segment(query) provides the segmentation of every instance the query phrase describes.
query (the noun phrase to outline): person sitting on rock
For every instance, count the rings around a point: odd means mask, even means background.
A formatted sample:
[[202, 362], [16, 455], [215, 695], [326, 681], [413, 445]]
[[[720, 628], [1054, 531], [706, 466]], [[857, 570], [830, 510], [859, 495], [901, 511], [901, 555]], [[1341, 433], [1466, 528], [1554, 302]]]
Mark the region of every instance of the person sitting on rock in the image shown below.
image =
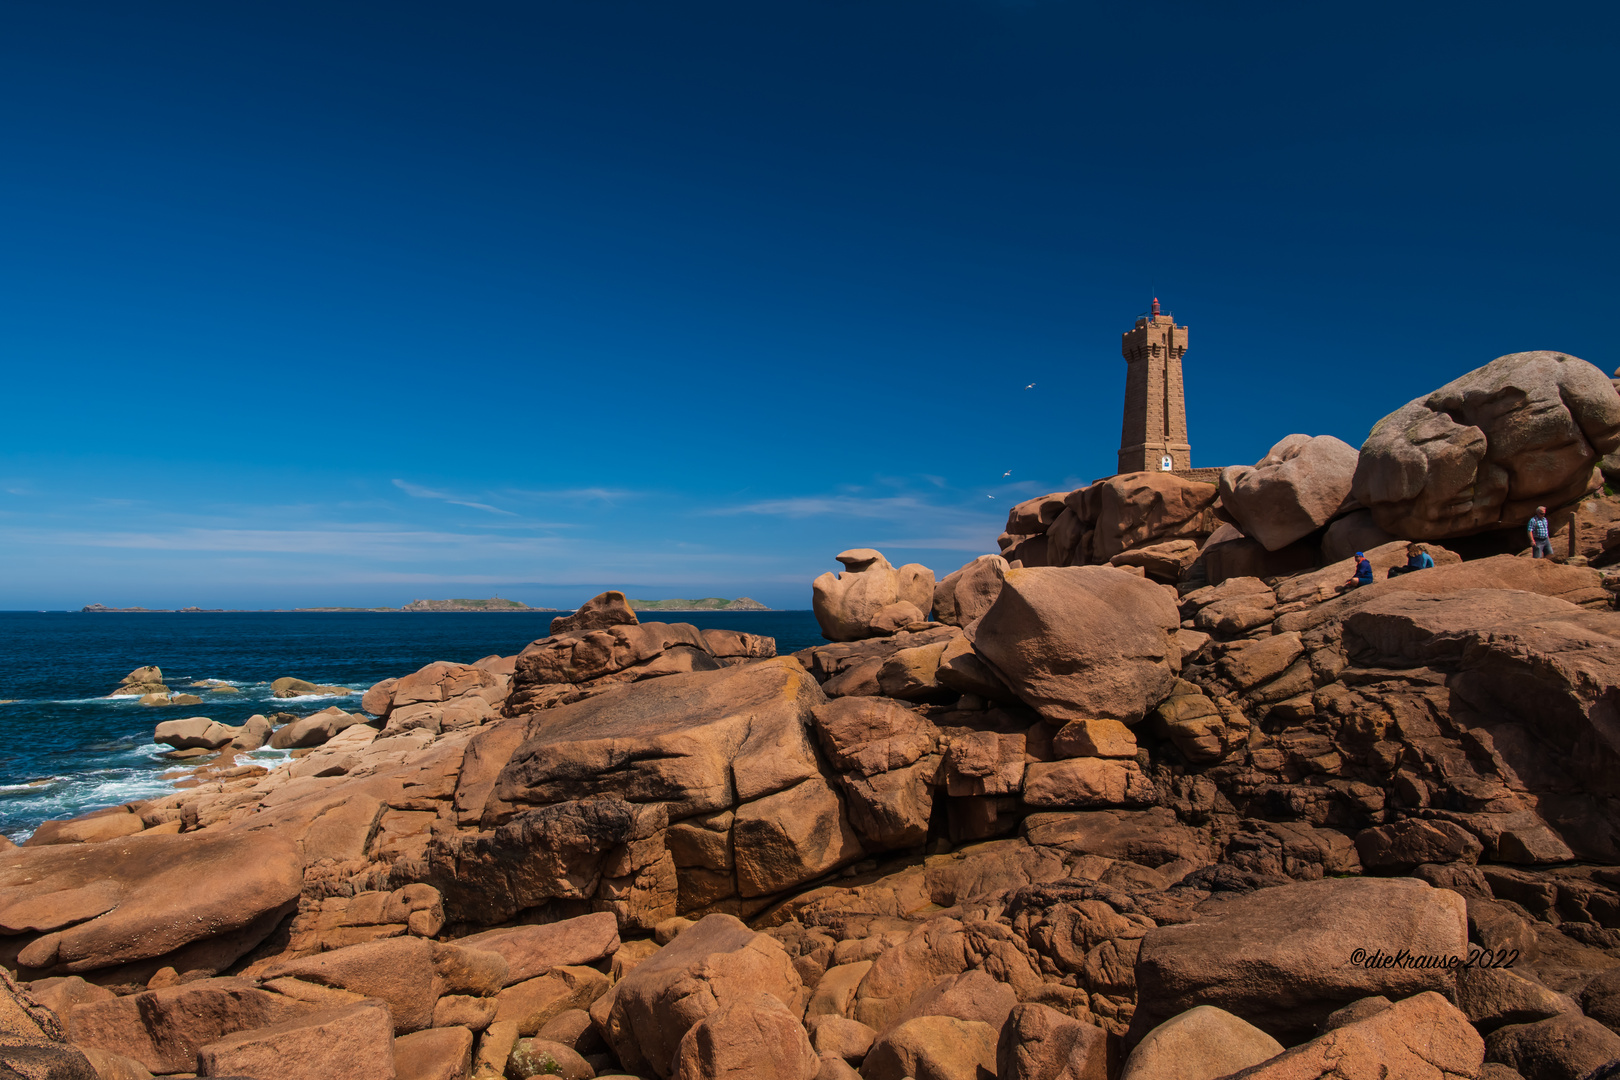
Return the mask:
[[1341, 586], [1341, 591], [1348, 589], [1373, 584], [1374, 576], [1372, 565], [1363, 552], [1357, 551], [1355, 555], [1355, 568], [1354, 575]]
[[1407, 548], [1408, 559], [1405, 566], [1391, 567], [1387, 575], [1388, 579], [1418, 570], [1432, 568], [1435, 564], [1433, 559], [1422, 545], [1414, 542], [1409, 544]]
[[1532, 558], [1551, 558], [1553, 554], [1550, 538], [1549, 523], [1546, 514], [1546, 507], [1538, 506], [1536, 512], [1527, 523], [1527, 531], [1531, 540]]

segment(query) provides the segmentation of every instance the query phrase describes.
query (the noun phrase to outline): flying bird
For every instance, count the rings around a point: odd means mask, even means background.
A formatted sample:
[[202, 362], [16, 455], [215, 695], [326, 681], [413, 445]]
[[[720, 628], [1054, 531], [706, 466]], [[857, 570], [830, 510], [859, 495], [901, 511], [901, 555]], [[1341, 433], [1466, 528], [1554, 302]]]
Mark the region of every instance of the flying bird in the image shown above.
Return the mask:
[[987, 498], [993, 499], [996, 497], [993, 495], [987, 495]]
[[1009, 471], [1004, 472], [1003, 477], [1007, 477], [1011, 475], [1011, 470], [1007, 470]]
[[1031, 383], [1026, 385], [1025, 389], [1032, 389], [1037, 384]]

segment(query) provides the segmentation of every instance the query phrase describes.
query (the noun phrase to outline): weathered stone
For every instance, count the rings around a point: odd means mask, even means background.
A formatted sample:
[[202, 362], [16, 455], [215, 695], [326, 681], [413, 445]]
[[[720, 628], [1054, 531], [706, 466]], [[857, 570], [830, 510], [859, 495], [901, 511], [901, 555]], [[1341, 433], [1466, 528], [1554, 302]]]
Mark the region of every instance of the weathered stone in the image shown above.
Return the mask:
[[323, 745], [340, 732], [354, 725], [366, 723], [367, 718], [364, 714], [348, 714], [334, 705], [321, 711], [288, 724], [275, 731], [270, 740], [270, 747], [278, 749], [301, 748]]
[[1004, 795], [1015, 793], [1020, 789], [1025, 771], [1026, 741], [1022, 734], [1004, 734], [988, 731], [966, 733], [951, 740], [944, 760], [947, 792], [954, 796]]
[[590, 967], [576, 966], [560, 966], [552, 969], [546, 974], [508, 987], [500, 992], [496, 999], [495, 1023], [513, 1023], [521, 1036], [534, 1036], [551, 1020], [567, 1011], [588, 1008], [609, 989], [610, 983], [608, 976]]
[[838, 1014], [807, 1013], [805, 1025], [814, 1051], [821, 1056], [833, 1055], [852, 1064], [859, 1064], [869, 1051], [877, 1033], [866, 1025]]
[[1357, 551], [1366, 552], [1400, 540], [1375, 524], [1371, 511], [1362, 508], [1337, 518], [1329, 524], [1323, 536], [1321, 550], [1323, 561], [1330, 564], [1352, 558]]
[[758, 993], [729, 1000], [694, 1024], [682, 1037], [676, 1057], [675, 1073], [683, 1080], [717, 1080], [741, 1076], [778, 1078], [782, 1080], [815, 1080], [821, 1062], [798, 1018], [770, 993]]
[[1213, 511], [1219, 493], [1215, 485], [1186, 480], [1169, 473], [1141, 472], [1118, 475], [1070, 494], [1065, 502], [1085, 520], [1095, 524], [1091, 558], [1104, 562], [1123, 551], [1169, 540], [1206, 537], [1220, 524]]
[[470, 1072], [473, 1044], [473, 1033], [465, 1027], [439, 1027], [403, 1036], [395, 1040], [393, 1049], [396, 1080], [466, 1080]]
[[570, 615], [553, 618], [549, 632], [553, 636], [568, 633], [579, 633], [624, 625], [637, 625], [639, 620], [624, 594], [616, 590], [608, 590], [592, 598]]
[[1347, 508], [1358, 457], [1357, 449], [1332, 436], [1293, 435], [1284, 437], [1254, 467], [1232, 466], [1223, 471], [1220, 485], [1221, 505], [1247, 536], [1261, 543], [1269, 551], [1277, 551], [1315, 532]]
[[731, 915], [712, 914], [704, 917], [653, 956], [643, 961], [615, 986], [602, 1028], [604, 1036], [625, 1068], [667, 1078], [682, 1040], [694, 1024], [733, 1000], [751, 1000], [761, 992], [772, 995], [795, 1015], [802, 1009], [804, 993], [801, 981], [783, 947], [771, 937], [753, 932]]
[[1065, 508], [1066, 492], [1058, 492], [1035, 497], [1017, 504], [1009, 510], [1006, 532], [1015, 535], [1031, 535], [1045, 533]]
[[1101, 1027], [1083, 1022], [1042, 1004], [1026, 1003], [1013, 1008], [999, 1040], [997, 1076], [1002, 1080], [1108, 1080], [1108, 1035]]
[[206, 979], [144, 993], [77, 1005], [64, 1017], [73, 1042], [130, 1057], [154, 1073], [188, 1072], [195, 1067], [198, 1049], [226, 1035], [273, 1024], [314, 1011], [308, 1004], [259, 989], [244, 979]]
[[1105, 566], [1009, 570], [1000, 596], [979, 622], [973, 646], [1020, 698], [1051, 721], [1103, 717], [1134, 723], [1168, 694], [1175, 678], [1168, 663], [1174, 647], [1170, 635], [1180, 622], [1178, 612], [1161, 587]]
[[1034, 762], [1025, 767], [1024, 800], [1029, 806], [1048, 808], [1081, 808], [1149, 805], [1157, 800], [1155, 790], [1136, 762], [1099, 758], [1074, 758], [1056, 762]]
[[[214, 974], [264, 939], [300, 892], [303, 862], [294, 846], [274, 835], [208, 832], [184, 835], [136, 835], [113, 844], [59, 845], [0, 851], [0, 886], [8, 896], [0, 901], [0, 928], [12, 934], [39, 934], [17, 954], [17, 963], [40, 974], [85, 972], [175, 954], [177, 970]], [[207, 942], [219, 947], [180, 955], [177, 950]]]
[[1553, 1018], [1503, 1027], [1490, 1034], [1486, 1042], [1487, 1057], [1513, 1067], [1527, 1080], [1579, 1080], [1595, 1070], [1620, 1058], [1620, 1036], [1596, 1021], [1577, 1014], [1564, 1014]]
[[1362, 447], [1353, 487], [1355, 498], [1372, 511], [1377, 524], [1394, 535], [1416, 539], [1440, 539], [1500, 528], [1521, 528], [1539, 503], [1558, 508], [1595, 491], [1602, 481], [1597, 461], [1620, 447], [1620, 397], [1600, 370], [1577, 358], [1556, 352], [1527, 352], [1503, 356], [1406, 405], [1378, 422]]
[[796, 661], [786, 658], [710, 671], [667, 676], [536, 714], [527, 727], [527, 737], [500, 771], [485, 818], [490, 824], [513, 811], [498, 806], [543, 805], [600, 793], [617, 795], [631, 801], [667, 803], [672, 819], [721, 810], [791, 787], [820, 773], [806, 733], [810, 709], [824, 700], [815, 682]]
[[1230, 650], [1222, 657], [1217, 666], [1223, 677], [1241, 691], [1248, 691], [1282, 674], [1304, 654], [1304, 648], [1301, 637], [1297, 632], [1272, 635]]
[[596, 1075], [588, 1062], [576, 1050], [554, 1041], [536, 1038], [523, 1038], [516, 1042], [506, 1064], [506, 1080], [526, 1080], [534, 1076], [559, 1077], [563, 1080], [589, 1080]]
[[1580, 1014], [1580, 1007], [1571, 997], [1554, 991], [1535, 981], [1506, 968], [1476, 967], [1460, 968], [1457, 974], [1458, 994], [1457, 1003], [1477, 1029], [1486, 1033], [1508, 1024], [1525, 1024], [1566, 1014]]
[[620, 943], [617, 921], [611, 913], [601, 912], [546, 924], [492, 930], [458, 939], [456, 943], [464, 947], [497, 953], [506, 960], [507, 970], [503, 985], [510, 985], [535, 977], [556, 966], [589, 964], [614, 954]]
[[1346, 1023], [1243, 1073], [1245, 1080], [1337, 1080], [1348, 1075], [1407, 1080], [1449, 1080], [1479, 1076], [1485, 1045], [1464, 1016], [1439, 993], [1425, 992], [1371, 1012], [1366, 1018]]
[[738, 807], [733, 828], [739, 893], [745, 897], [771, 894], [802, 883], [861, 856], [863, 849], [849, 824], [839, 795], [827, 782], [818, 778]]
[[31, 847], [78, 843], [98, 843], [143, 832], [145, 826], [140, 817], [121, 808], [109, 812], [93, 813], [77, 819], [41, 822], [23, 846]]
[[959, 626], [967, 626], [986, 612], [999, 594], [1002, 580], [1008, 568], [1008, 561], [1000, 555], [983, 555], [948, 575], [935, 586], [933, 602], [935, 617], [942, 623]]
[[1455, 979], [1449, 966], [1385, 966], [1381, 957], [1408, 955], [1439, 958], [1464, 956], [1467, 944], [1466, 912], [1462, 897], [1412, 879], [1363, 879], [1345, 878], [1283, 885], [1206, 903], [1202, 917], [1186, 924], [1158, 927], [1144, 937], [1136, 969], [1138, 1000], [1132, 1030], [1138, 1037], [1170, 1017], [1196, 1005], [1209, 1004], [1226, 1009], [1285, 1041], [1310, 1032], [1327, 1014], [1350, 1001], [1377, 993], [1397, 998], [1429, 989], [1452, 991]]
[[1284, 1048], [1277, 1040], [1239, 1017], [1217, 1007], [1204, 1005], [1192, 1008], [1171, 1018], [1148, 1032], [1129, 1054], [1120, 1080], [1159, 1080], [1164, 1077], [1175, 1077], [1179, 1080], [1216, 1080], [1263, 1063], [1282, 1053]]
[[198, 748], [216, 750], [230, 743], [240, 733], [241, 729], [222, 724], [205, 717], [191, 717], [183, 719], [169, 720], [158, 724], [154, 730], [153, 741], [180, 749]]
[[1030, 844], [1081, 854], [1091, 854], [1153, 867], [1184, 860], [1197, 867], [1211, 862], [1209, 831], [1182, 824], [1169, 808], [1156, 807], [1143, 810], [1107, 810], [1033, 814], [1024, 821], [1024, 834]]
[[1202, 564], [1206, 578], [1213, 585], [1238, 577], [1268, 578], [1301, 573], [1321, 566], [1321, 552], [1319, 546], [1308, 539], [1291, 544], [1275, 552], [1268, 551], [1259, 541], [1245, 536], [1235, 525], [1223, 524], [1208, 537], [1200, 551], [1198, 562]]
[[932, 571], [916, 563], [896, 569], [874, 549], [854, 549], [839, 554], [836, 559], [845, 565], [846, 571], [822, 574], [813, 582], [813, 608], [824, 636], [831, 641], [853, 641], [885, 634], [900, 628], [884, 621], [884, 611], [897, 604], [912, 604], [919, 622], [932, 607], [935, 582]]
[[1362, 864], [1370, 872], [1405, 873], [1424, 863], [1436, 864], [1458, 862], [1475, 863], [1483, 849], [1478, 839], [1456, 824], [1442, 820], [1409, 819], [1394, 824], [1370, 828], [1357, 835], [1356, 844]]
[[275, 963], [264, 972], [266, 977], [289, 977], [343, 989], [386, 1002], [397, 1034], [404, 1034], [431, 1026], [435, 1002], [445, 991], [445, 982], [435, 969], [433, 944], [417, 938], [403, 937], [364, 943], [311, 956]]
[[900, 650], [883, 662], [879, 668], [876, 677], [878, 692], [886, 697], [909, 701], [926, 702], [951, 702], [959, 696], [959, 692], [942, 683], [938, 677], [942, 656], [949, 643], [941, 642]]
[[920, 713], [882, 698], [843, 698], [814, 707], [812, 714], [814, 726], [822, 748], [835, 769], [871, 775], [907, 766], [935, 750], [938, 735], [936, 727]]
[[1196, 560], [1200, 552], [1200, 543], [1191, 539], [1177, 539], [1128, 550], [1112, 557], [1108, 561], [1109, 565], [1116, 567], [1140, 567], [1150, 579], [1170, 584], [1177, 582]]
[[988, 1024], [942, 1016], [919, 1016], [906, 1021], [878, 1038], [860, 1070], [864, 1080], [988, 1080], [996, 1076], [998, 1032]]
[[1274, 594], [1268, 591], [1217, 600], [1202, 607], [1194, 617], [1194, 624], [1199, 630], [1223, 638], [1238, 636], [1272, 622], [1275, 616], [1276, 599]]
[[287, 1080], [395, 1080], [392, 1033], [387, 1009], [375, 1001], [336, 1009], [319, 1011], [276, 1024], [234, 1034], [201, 1048], [197, 1055], [198, 1075], [214, 1077], [275, 1077]]

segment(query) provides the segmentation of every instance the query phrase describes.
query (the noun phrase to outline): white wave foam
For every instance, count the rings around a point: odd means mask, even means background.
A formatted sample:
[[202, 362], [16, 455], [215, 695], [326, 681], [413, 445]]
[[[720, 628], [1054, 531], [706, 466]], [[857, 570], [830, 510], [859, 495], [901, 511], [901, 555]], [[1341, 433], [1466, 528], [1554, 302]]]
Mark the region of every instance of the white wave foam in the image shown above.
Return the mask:
[[20, 793], [38, 793], [52, 785], [66, 782], [71, 778], [63, 776], [53, 776], [24, 782], [8, 784], [0, 784], [0, 795], [13, 792]]

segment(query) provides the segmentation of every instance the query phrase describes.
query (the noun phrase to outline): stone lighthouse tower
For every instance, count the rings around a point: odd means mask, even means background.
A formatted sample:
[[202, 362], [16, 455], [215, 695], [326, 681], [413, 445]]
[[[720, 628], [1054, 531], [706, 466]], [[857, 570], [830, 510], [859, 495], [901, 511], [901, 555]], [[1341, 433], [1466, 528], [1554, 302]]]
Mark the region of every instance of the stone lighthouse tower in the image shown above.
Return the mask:
[[1159, 300], [1154, 298], [1150, 314], [1137, 319], [1134, 328], [1122, 335], [1122, 354], [1128, 365], [1118, 472], [1158, 471], [1188, 474], [1192, 469], [1182, 376], [1182, 359], [1188, 344], [1188, 327], [1176, 325], [1171, 314], [1161, 314]]

